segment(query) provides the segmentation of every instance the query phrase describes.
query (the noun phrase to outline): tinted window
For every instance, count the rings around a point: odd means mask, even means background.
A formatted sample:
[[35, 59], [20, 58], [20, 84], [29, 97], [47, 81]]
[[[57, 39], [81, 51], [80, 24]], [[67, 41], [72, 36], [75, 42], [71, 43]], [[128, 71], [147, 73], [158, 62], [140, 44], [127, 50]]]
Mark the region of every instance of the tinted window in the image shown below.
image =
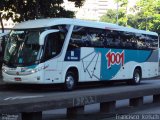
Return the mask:
[[122, 32], [121, 33], [121, 47], [127, 49], [137, 49], [137, 41], [135, 37], [135, 34], [130, 32], [124, 32], [126, 31]]
[[115, 47], [119, 48], [119, 47], [121, 43], [121, 39], [118, 31], [106, 31], [107, 36], [106, 37], [107, 47]]
[[90, 42], [91, 40], [91, 47], [104, 47], [103, 43], [105, 40], [105, 33], [103, 29], [95, 29], [93, 28], [91, 29], [92, 28], [88, 29], [87, 37], [88, 35]]
[[56, 56], [60, 53], [64, 42], [65, 36], [64, 34], [60, 32], [55, 32], [57, 33], [50, 33], [48, 36], [47, 34], [45, 48], [44, 56], [45, 60], [47, 60]]
[[104, 47], [104, 44], [103, 44], [105, 40], [105, 30], [101, 29], [93, 28], [85, 27], [81, 27], [75, 26], [73, 31], [69, 45], [69, 50], [70, 48], [83, 47]]
[[103, 29], [93, 28], [85, 27], [75, 26], [72, 34], [69, 46], [71, 49], [79, 47], [99, 47], [103, 48], [104, 47], [108, 48], [125, 49], [143, 49], [145, 50], [150, 49], [154, 49], [158, 46], [157, 39], [159, 39], [155, 36], [148, 35], [137, 33], [135, 33], [124, 31], [107, 30]]
[[156, 49], [158, 46], [158, 37], [156, 36], [151, 35], [147, 35], [146, 39], [146, 43], [147, 43], [149, 48], [152, 49]]

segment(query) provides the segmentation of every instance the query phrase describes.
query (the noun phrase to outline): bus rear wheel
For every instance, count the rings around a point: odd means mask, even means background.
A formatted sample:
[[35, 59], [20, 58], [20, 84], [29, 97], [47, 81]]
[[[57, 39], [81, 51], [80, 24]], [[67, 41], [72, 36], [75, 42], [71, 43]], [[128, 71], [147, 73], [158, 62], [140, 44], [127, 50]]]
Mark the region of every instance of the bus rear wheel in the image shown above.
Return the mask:
[[140, 84], [141, 80], [141, 73], [139, 69], [135, 69], [133, 75], [133, 77], [131, 81], [131, 84], [134, 85]]
[[76, 84], [76, 80], [74, 75], [73, 72], [67, 72], [65, 79], [65, 89], [69, 91], [73, 90], [75, 88]]

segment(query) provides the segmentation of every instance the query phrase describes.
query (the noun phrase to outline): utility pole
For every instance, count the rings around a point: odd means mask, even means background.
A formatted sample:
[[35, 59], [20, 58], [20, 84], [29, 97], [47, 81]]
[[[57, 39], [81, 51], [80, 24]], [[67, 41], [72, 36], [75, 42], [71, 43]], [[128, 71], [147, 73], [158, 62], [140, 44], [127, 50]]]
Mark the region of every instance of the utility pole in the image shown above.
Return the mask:
[[126, 27], [128, 24], [128, 0], [126, 0], [126, 21], [127, 19], [126, 23]]
[[116, 19], [116, 23], [118, 26], [119, 22], [118, 24], [119, 14], [119, 6], [118, 2], [119, 4], [118, 0], [117, 1], [117, 6]]
[[145, 22], [146, 32], [148, 29], [147, 21], [148, 23], [147, 17], [145, 18]]

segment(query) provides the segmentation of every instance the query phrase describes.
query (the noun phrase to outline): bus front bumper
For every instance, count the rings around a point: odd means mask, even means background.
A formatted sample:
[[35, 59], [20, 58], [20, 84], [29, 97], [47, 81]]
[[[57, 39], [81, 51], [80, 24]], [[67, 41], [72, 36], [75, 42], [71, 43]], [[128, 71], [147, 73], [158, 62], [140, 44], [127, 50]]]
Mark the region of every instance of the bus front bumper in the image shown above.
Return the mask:
[[17, 83], [22, 84], [20, 83], [25, 84], [42, 84], [43, 82], [43, 76], [38, 73], [39, 72], [27, 75], [10, 75], [4, 72], [2, 72], [3, 80], [5, 83]]

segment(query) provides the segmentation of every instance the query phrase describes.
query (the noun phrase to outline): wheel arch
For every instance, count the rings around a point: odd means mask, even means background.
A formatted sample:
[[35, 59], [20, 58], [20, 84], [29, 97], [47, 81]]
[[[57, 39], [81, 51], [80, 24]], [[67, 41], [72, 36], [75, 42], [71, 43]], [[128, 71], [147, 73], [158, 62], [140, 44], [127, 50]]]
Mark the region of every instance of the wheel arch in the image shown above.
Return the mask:
[[63, 79], [64, 80], [65, 80], [66, 75], [68, 71], [72, 72], [72, 74], [73, 72], [76, 78], [77, 82], [79, 81], [79, 71], [77, 66], [69, 66], [65, 71], [65, 73]]
[[134, 72], [137, 68], [140, 72], [141, 77], [142, 79], [142, 67], [140, 66], [136, 66], [133, 72], [134, 74]]

